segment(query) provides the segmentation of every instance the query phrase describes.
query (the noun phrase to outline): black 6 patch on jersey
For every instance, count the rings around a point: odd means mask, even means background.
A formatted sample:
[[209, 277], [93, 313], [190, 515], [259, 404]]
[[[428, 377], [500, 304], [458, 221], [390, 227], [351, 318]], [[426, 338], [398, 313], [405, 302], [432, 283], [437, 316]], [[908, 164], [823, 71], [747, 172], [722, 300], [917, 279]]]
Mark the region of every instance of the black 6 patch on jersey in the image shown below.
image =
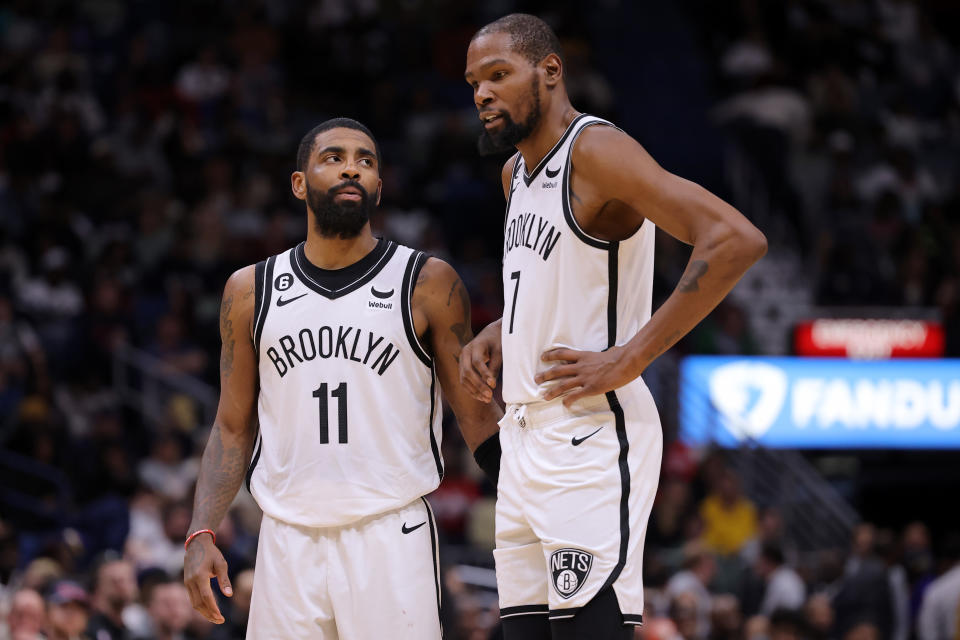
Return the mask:
[[580, 590], [585, 582], [592, 566], [593, 555], [579, 549], [565, 548], [553, 552], [550, 563], [553, 585], [559, 595], [565, 599], [570, 598]]

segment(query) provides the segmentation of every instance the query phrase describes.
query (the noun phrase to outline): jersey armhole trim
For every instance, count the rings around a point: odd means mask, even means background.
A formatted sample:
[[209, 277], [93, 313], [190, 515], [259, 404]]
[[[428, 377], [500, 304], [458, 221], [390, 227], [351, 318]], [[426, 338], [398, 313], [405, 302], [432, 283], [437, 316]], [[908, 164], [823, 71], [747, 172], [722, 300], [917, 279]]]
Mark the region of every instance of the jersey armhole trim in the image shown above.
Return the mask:
[[276, 256], [272, 256], [265, 261], [258, 262], [255, 267], [255, 298], [253, 336], [255, 354], [259, 357], [261, 338], [266, 318], [271, 302], [273, 283], [273, 275]]
[[408, 260], [402, 280], [401, 304], [402, 318], [405, 332], [409, 343], [414, 353], [423, 364], [432, 369], [433, 363], [431, 357], [420, 341], [416, 334], [412, 316], [412, 297], [417, 277], [428, 257], [422, 251], [414, 251]]
[[247, 471], [245, 479], [245, 483], [248, 493], [252, 494], [251, 485], [253, 473], [261, 456], [262, 448], [262, 434], [258, 428], [257, 436], [254, 449], [254, 453]]
[[512, 200], [513, 193], [516, 188], [515, 184], [517, 179], [518, 170], [520, 165], [521, 154], [517, 152], [514, 157], [514, 163], [511, 174], [510, 183], [510, 190], [506, 197], [506, 206], [504, 220], [504, 233], [506, 233], [507, 225], [509, 217], [510, 207]]
[[580, 134], [590, 126], [597, 125], [610, 126], [621, 131], [618, 127], [604, 120], [594, 120], [586, 123], [575, 132], [571, 140], [564, 167], [562, 193], [562, 205], [564, 217], [568, 226], [577, 238], [591, 247], [607, 250], [615, 243], [597, 238], [586, 233], [579, 224], [574, 216], [570, 202], [572, 156], [575, 143]]

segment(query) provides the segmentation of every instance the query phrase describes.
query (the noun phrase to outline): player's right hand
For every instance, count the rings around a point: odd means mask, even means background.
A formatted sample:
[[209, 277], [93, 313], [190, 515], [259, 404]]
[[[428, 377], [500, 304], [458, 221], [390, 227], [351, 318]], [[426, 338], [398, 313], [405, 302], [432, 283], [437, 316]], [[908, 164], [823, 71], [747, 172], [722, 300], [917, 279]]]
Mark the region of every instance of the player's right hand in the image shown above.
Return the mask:
[[492, 400], [497, 378], [502, 364], [501, 321], [499, 320], [486, 326], [474, 339], [464, 346], [461, 352], [459, 362], [460, 383], [464, 386], [473, 397], [482, 402], [488, 403]]
[[226, 596], [232, 596], [233, 592], [228, 575], [227, 564], [223, 556], [209, 535], [201, 534], [188, 544], [184, 560], [184, 583], [187, 588], [192, 606], [209, 621], [216, 624], [222, 624], [225, 620], [219, 609], [211, 587], [211, 578], [216, 577], [221, 591]]

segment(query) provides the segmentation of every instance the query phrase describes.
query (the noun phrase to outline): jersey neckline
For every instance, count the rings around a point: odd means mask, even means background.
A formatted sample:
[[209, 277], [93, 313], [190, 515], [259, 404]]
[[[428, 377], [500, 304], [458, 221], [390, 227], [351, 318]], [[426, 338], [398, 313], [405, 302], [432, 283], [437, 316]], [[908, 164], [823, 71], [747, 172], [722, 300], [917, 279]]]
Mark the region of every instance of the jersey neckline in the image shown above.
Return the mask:
[[372, 251], [358, 261], [341, 269], [329, 270], [318, 267], [309, 261], [305, 254], [305, 241], [299, 244], [291, 250], [290, 261], [292, 270], [299, 280], [313, 291], [330, 299], [335, 299], [351, 293], [373, 279], [389, 261], [397, 249], [397, 243], [381, 238]]
[[527, 173], [526, 163], [523, 164], [523, 180], [528, 188], [540, 172], [552, 158], [567, 139], [575, 128], [577, 124], [585, 118], [590, 116], [584, 113], [576, 117], [568, 126], [563, 134], [549, 151], [537, 165], [531, 174]]

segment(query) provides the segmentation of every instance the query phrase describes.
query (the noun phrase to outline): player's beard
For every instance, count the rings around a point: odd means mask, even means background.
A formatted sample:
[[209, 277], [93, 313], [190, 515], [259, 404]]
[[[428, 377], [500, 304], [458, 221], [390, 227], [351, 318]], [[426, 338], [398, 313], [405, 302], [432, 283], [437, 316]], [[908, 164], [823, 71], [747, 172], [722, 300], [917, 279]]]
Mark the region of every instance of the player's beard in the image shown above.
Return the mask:
[[[306, 197], [307, 203], [314, 216], [315, 227], [322, 236], [329, 237], [339, 236], [344, 239], [354, 238], [358, 235], [369, 220], [372, 207], [368, 192], [356, 181], [349, 180], [336, 185], [325, 192], [312, 190], [307, 183], [306, 188]], [[335, 200], [336, 195], [345, 187], [352, 187], [360, 191], [361, 201], [339, 201]]]
[[534, 77], [531, 87], [531, 97], [532, 105], [530, 113], [525, 120], [519, 123], [515, 122], [507, 112], [503, 112], [500, 117], [503, 123], [497, 132], [490, 132], [486, 128], [482, 131], [478, 140], [478, 152], [483, 156], [497, 155], [514, 149], [516, 144], [527, 138], [533, 131], [539, 123], [542, 115], [541, 110], [538, 79]]

